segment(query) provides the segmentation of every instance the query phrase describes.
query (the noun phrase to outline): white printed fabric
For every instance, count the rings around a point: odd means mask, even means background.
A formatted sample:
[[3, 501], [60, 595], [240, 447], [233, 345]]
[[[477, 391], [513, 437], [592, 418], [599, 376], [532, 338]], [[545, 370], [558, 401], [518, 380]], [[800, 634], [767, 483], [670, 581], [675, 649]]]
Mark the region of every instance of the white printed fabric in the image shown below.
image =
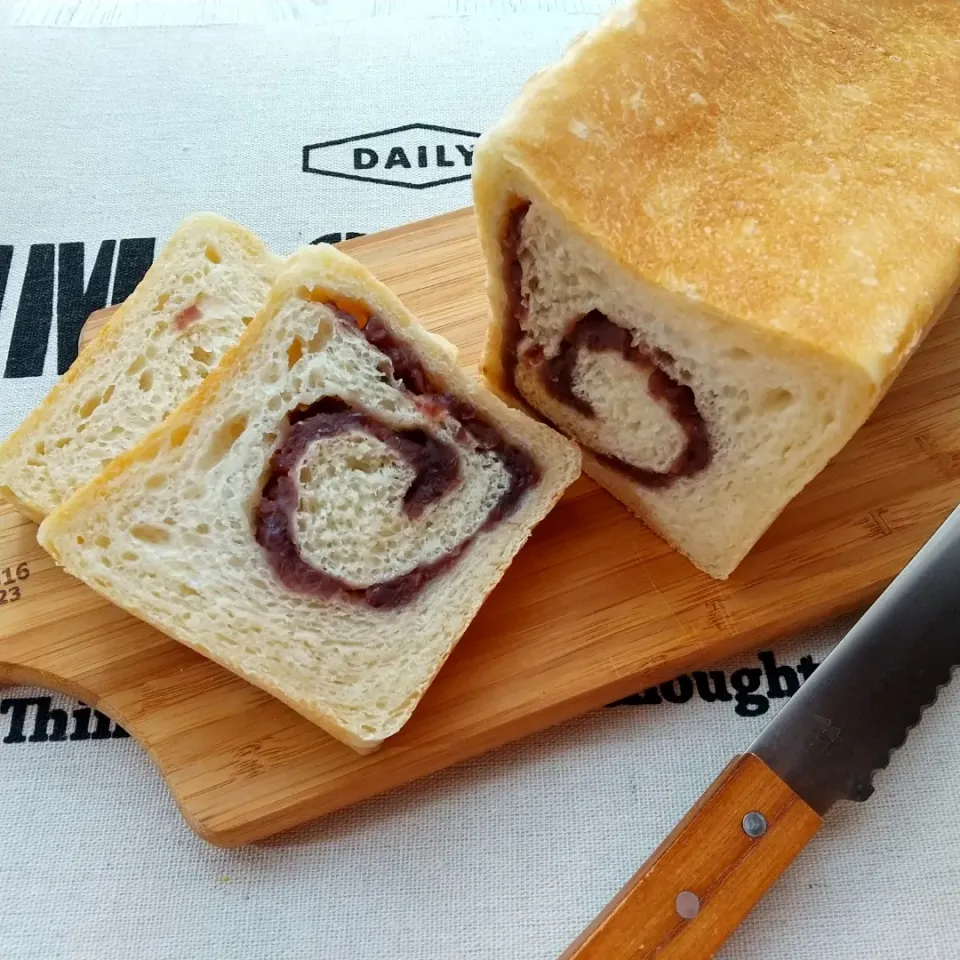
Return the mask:
[[[849, 619], [718, 668], [701, 671], [254, 847], [233, 851], [214, 850], [189, 832], [143, 752], [105, 717], [48, 691], [0, 690], [0, 957], [7, 960], [543, 960], [555, 957], [636, 868], [732, 756], [743, 750], [851, 623]], [[16, 425], [74, 357], [77, 330], [90, 310], [126, 296], [182, 215], [212, 209], [247, 224], [280, 253], [311, 241], [371, 232], [467, 205], [471, 145], [531, 74], [592, 21], [585, 3], [548, 16], [539, 4], [501, 4], [495, 14], [439, 17], [385, 16], [308, 26], [0, 31], [0, 436]], [[722, 952], [739, 960], [925, 960], [960, 957], [959, 693], [949, 688], [887, 770], [869, 804], [842, 806]]]

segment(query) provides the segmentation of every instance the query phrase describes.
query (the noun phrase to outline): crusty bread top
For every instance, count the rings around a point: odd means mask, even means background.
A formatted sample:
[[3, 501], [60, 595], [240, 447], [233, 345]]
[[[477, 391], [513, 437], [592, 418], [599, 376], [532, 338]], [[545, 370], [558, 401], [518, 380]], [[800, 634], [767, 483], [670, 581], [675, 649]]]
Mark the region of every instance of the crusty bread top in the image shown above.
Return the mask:
[[956, 287], [960, 266], [960, 3], [950, 0], [643, 0], [614, 10], [595, 30], [574, 44], [559, 63], [537, 75], [477, 149], [477, 177], [482, 179], [486, 155], [500, 154], [573, 224], [638, 276], [674, 292], [689, 295], [720, 316], [800, 341], [860, 367], [877, 385], [885, 385]]

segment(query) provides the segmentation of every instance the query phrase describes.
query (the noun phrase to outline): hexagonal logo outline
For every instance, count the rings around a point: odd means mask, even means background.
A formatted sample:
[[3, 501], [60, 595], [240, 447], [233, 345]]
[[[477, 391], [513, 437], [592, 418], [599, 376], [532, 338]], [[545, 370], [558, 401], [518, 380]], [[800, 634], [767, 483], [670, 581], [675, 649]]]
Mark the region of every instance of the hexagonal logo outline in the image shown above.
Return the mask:
[[438, 125], [416, 122], [378, 131], [306, 145], [302, 149], [302, 172], [345, 179], [413, 189], [425, 189], [431, 187], [470, 179], [471, 174], [463, 174], [422, 183], [412, 183], [356, 174], [351, 174], [335, 170], [317, 168], [310, 166], [310, 151], [416, 129], [463, 135], [476, 139], [481, 133]]

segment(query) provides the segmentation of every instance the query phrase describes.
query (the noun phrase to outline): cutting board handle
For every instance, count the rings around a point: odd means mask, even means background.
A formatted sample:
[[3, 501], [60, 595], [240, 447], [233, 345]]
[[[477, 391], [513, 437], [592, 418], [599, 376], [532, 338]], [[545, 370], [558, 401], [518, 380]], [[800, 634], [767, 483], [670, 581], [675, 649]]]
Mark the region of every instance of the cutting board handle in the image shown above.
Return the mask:
[[719, 948], [820, 827], [821, 818], [757, 757], [749, 753], [732, 761], [681, 822], [559, 960], [708, 960]]

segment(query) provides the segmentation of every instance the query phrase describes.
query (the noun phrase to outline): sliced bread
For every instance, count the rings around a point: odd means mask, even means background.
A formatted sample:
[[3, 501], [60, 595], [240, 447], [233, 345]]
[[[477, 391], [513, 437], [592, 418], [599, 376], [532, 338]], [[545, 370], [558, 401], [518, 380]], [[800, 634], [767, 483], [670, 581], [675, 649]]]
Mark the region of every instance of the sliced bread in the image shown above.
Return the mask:
[[180, 224], [135, 290], [30, 416], [0, 447], [0, 493], [31, 519], [40, 521], [121, 452], [131, 447], [187, 397], [203, 380], [256, 314], [283, 261], [269, 253], [258, 238], [231, 222], [213, 214], [197, 214]]
[[451, 346], [422, 329], [395, 296], [352, 259], [329, 246], [317, 246], [294, 254], [240, 342], [181, 407], [43, 522], [38, 539], [66, 569], [127, 610], [268, 691], [358, 751], [370, 751], [402, 727], [447, 656], [528, 536], [579, 473], [578, 448], [552, 430], [509, 408], [459, 369]]

